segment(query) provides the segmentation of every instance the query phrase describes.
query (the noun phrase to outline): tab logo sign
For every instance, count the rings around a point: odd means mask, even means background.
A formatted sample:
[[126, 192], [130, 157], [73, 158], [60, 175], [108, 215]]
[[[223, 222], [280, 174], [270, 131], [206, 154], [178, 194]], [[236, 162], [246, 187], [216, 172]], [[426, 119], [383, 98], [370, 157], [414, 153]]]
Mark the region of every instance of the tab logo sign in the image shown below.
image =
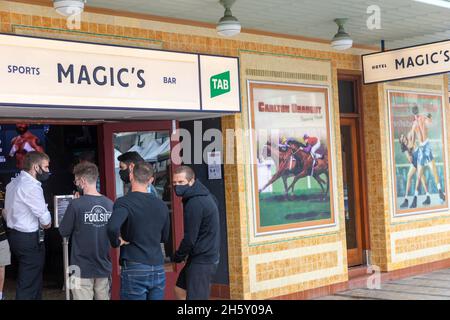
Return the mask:
[[210, 79], [210, 85], [211, 95], [210, 93], [211, 98], [213, 98], [227, 93], [231, 91], [230, 82], [230, 71], [229, 71], [215, 75], [213, 75]]

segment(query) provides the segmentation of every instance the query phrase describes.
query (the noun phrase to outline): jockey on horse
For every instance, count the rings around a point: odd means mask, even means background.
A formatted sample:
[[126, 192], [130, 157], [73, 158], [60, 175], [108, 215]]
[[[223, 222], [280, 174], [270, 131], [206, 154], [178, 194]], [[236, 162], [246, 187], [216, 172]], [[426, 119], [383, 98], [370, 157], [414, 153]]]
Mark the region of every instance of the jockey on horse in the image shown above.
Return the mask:
[[293, 155], [295, 156], [298, 151], [301, 150], [305, 151], [305, 152], [310, 154], [313, 160], [313, 162], [311, 170], [311, 176], [313, 175], [315, 164], [316, 166], [317, 160], [317, 159], [321, 159], [324, 157], [316, 151], [321, 147], [320, 141], [317, 137], [311, 136], [305, 133], [303, 137], [304, 144], [300, 142], [296, 139], [292, 138], [286, 139], [286, 143], [285, 143], [289, 148], [294, 149], [290, 147], [292, 143], [293, 144], [300, 148], [299, 149], [295, 151], [295, 149]]

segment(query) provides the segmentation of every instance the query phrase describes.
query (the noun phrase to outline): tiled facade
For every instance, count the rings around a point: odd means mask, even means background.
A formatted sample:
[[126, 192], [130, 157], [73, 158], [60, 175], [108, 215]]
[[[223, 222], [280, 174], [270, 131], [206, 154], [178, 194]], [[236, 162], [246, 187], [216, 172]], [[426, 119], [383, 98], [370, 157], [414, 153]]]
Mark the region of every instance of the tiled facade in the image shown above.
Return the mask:
[[[345, 53], [331, 51], [328, 44], [303, 40], [244, 33], [233, 39], [224, 39], [217, 36], [214, 29], [173, 23], [85, 12], [79, 30], [68, 30], [65, 21], [52, 8], [4, 1], [0, 1], [0, 22], [1, 32], [53, 38], [116, 44], [180, 51], [206, 53], [240, 57], [242, 104], [242, 113], [222, 117], [222, 129], [248, 129], [249, 107], [247, 93], [248, 80], [328, 85], [330, 89], [331, 104], [332, 142], [334, 149], [336, 217], [336, 224], [330, 227], [259, 237], [255, 237], [254, 230], [252, 173], [249, 166], [244, 164], [250, 157], [250, 140], [241, 130], [233, 137], [226, 137], [223, 145], [233, 148], [234, 164], [225, 164], [224, 171], [227, 218], [230, 295], [231, 299], [268, 299], [333, 285], [344, 287], [348, 279], [344, 211], [337, 81], [338, 70], [361, 71], [360, 54], [368, 52], [367, 49], [353, 49]], [[362, 94], [365, 152], [363, 156], [366, 166], [371, 262], [383, 271], [390, 271], [450, 258], [450, 217], [448, 213], [430, 214], [406, 218], [393, 218], [390, 192], [391, 180], [389, 163], [386, 90], [390, 88], [413, 89], [428, 92], [443, 93], [447, 87], [446, 79], [441, 75], [427, 78], [384, 84], [363, 86]], [[447, 124], [450, 119], [447, 112]]]

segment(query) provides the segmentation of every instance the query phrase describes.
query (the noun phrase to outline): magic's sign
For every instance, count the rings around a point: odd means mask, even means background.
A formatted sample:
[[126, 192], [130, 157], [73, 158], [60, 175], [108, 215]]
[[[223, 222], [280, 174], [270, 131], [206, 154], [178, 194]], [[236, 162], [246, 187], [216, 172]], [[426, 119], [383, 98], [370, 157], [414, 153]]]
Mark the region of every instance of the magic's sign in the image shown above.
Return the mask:
[[417, 77], [449, 72], [450, 70], [450, 40], [406, 48], [391, 50], [383, 52], [364, 55], [362, 56], [364, 84], [369, 84], [373, 83]]
[[238, 58], [127, 47], [112, 45], [107, 45], [0, 34], [0, 106], [21, 106], [81, 108], [147, 110], [227, 112], [240, 112], [240, 92]]

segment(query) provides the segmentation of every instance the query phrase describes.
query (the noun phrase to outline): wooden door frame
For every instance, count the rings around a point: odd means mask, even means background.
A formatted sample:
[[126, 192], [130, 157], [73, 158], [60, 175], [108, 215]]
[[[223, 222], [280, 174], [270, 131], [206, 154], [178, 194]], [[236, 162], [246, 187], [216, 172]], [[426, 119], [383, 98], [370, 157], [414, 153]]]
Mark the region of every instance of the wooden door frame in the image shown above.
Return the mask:
[[351, 140], [351, 146], [352, 166], [353, 170], [352, 175], [353, 176], [352, 181], [353, 185], [352, 188], [354, 191], [355, 226], [357, 247], [352, 249], [347, 249], [348, 263], [349, 266], [363, 265], [363, 243], [362, 216], [362, 209], [361, 200], [362, 196], [360, 182], [361, 184], [361, 175], [358, 163], [358, 155], [359, 151], [358, 144], [354, 143], [357, 139], [357, 118], [341, 118], [341, 127], [345, 126], [350, 128]]
[[[370, 239], [370, 224], [368, 210], [367, 187], [367, 178], [365, 150], [364, 129], [364, 109], [362, 95], [362, 75], [360, 71], [356, 70], [352, 70], [338, 69], [338, 80], [354, 81], [354, 99], [357, 111], [356, 113], [348, 114], [340, 114], [341, 121], [346, 118], [355, 118], [357, 122], [357, 138], [359, 157], [360, 162], [358, 162], [360, 177], [361, 208], [362, 212], [362, 232], [363, 230], [362, 239], [362, 250], [370, 250], [371, 246]], [[368, 261], [364, 262], [368, 264]]]
[[[112, 137], [114, 133], [119, 132], [161, 131], [169, 131], [171, 136], [173, 129], [172, 120], [164, 120], [160, 121], [137, 121], [129, 122], [107, 123], [100, 125], [100, 129], [98, 134], [102, 147], [100, 159], [101, 174], [104, 179], [101, 184], [103, 187], [102, 192], [108, 196], [111, 200], [115, 200], [116, 191], [115, 186], [114, 150]], [[172, 223], [173, 245], [175, 250], [179, 245], [183, 236], [183, 222], [182, 203], [180, 198], [176, 196], [175, 192], [172, 187]], [[119, 300], [120, 285], [119, 248], [111, 250], [111, 257], [113, 264], [111, 294], [113, 300]], [[183, 265], [172, 263], [166, 271], [173, 273], [173, 277], [166, 277], [166, 288], [165, 297], [172, 297], [173, 293], [166, 290], [175, 285], [176, 278]], [[179, 166], [180, 161], [171, 161], [171, 173]], [[175, 139], [171, 139], [170, 145], [171, 151], [179, 143]], [[176, 130], [179, 126], [179, 122], [176, 121]], [[173, 160], [172, 153], [171, 160]]]

